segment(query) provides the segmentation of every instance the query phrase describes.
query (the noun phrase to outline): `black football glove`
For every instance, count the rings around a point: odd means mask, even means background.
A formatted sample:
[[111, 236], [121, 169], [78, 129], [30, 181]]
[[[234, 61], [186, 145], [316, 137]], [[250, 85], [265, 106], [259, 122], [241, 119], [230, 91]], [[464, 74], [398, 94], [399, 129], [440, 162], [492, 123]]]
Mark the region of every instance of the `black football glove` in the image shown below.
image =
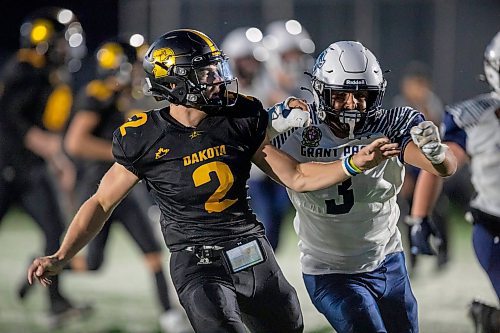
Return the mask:
[[413, 255], [417, 255], [421, 254], [428, 255], [437, 255], [435, 248], [442, 242], [442, 238], [434, 225], [432, 221], [429, 217], [420, 218], [408, 216], [405, 218], [405, 222], [410, 226], [410, 250]]

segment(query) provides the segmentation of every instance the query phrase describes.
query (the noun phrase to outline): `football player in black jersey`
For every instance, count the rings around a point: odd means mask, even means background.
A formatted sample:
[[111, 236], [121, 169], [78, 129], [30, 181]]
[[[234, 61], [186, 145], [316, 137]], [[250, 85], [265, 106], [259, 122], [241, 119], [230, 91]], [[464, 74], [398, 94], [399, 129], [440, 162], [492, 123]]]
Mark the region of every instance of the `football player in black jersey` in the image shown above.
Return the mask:
[[[237, 82], [232, 76], [224, 53], [204, 34], [195, 30], [183, 29], [169, 32], [157, 39], [146, 53], [144, 65], [150, 90], [156, 98], [170, 101], [169, 107], [135, 115], [115, 131], [113, 139], [113, 153], [116, 161], [103, 177], [95, 194], [83, 204], [73, 220], [59, 250], [52, 255], [35, 259], [27, 271], [30, 284], [35, 278], [44, 285], [50, 285], [52, 276], [59, 273], [72, 257], [97, 234], [113, 211], [139, 181], [143, 180], [161, 209], [161, 227], [167, 245], [171, 252], [170, 266], [172, 278], [180, 300], [196, 332], [245, 332], [245, 325], [253, 332], [303, 332], [303, 322], [298, 299], [294, 289], [285, 278], [264, 235], [263, 227], [248, 207], [246, 185], [252, 161], [278, 182], [296, 191], [304, 192], [328, 187], [352, 177], [342, 162], [320, 163], [300, 163], [271, 145], [267, 136], [268, 114], [257, 99], [241, 95], [227, 88]], [[352, 156], [353, 163], [362, 169], [370, 169], [386, 159], [399, 154], [399, 147], [385, 138], [379, 138]]]
[[[5, 64], [2, 75], [2, 93], [0, 97], [0, 222], [12, 204], [17, 204], [40, 226], [45, 238], [45, 253], [50, 254], [59, 247], [64, 228], [63, 218], [53, 175], [57, 178], [60, 189], [70, 192], [73, 186], [75, 173], [73, 165], [62, 150], [62, 132], [69, 114], [73, 98], [69, 82], [69, 62], [79, 60], [71, 55], [84, 47], [82, 27], [70, 10], [61, 8], [43, 8], [34, 12], [25, 19], [21, 27], [21, 47], [11, 59]], [[50, 308], [49, 323], [55, 326], [59, 325], [68, 313], [80, 312], [89, 308], [80, 309], [72, 305], [60, 292], [57, 277], [49, 288]], [[21, 288], [18, 295], [25, 298], [27, 288]], [[69, 46], [71, 38], [74, 48]]]
[[[97, 72], [97, 79], [93, 80], [83, 87], [77, 96], [74, 114], [65, 137], [65, 145], [67, 152], [81, 165], [76, 190], [78, 202], [82, 203], [94, 193], [100, 180], [113, 163], [112, 144], [114, 130], [124, 123], [127, 113], [140, 111], [136, 109], [131, 109], [133, 100], [131, 83], [138, 66], [137, 53], [141, 48], [132, 46], [129, 42], [116, 39], [103, 42], [98, 48], [95, 55]], [[170, 333], [182, 333], [191, 331], [184, 314], [173, 308], [170, 302], [167, 284], [162, 265], [161, 247], [155, 236], [147, 211], [151, 206], [144, 206], [138, 195], [132, 195], [125, 198], [110, 217], [110, 221], [120, 221], [143, 253], [145, 262], [153, 277], [157, 293], [162, 309], [160, 324], [164, 331]], [[78, 256], [71, 261], [71, 268], [76, 271], [96, 271], [101, 267], [104, 260], [104, 253], [112, 222], [106, 224], [95, 238], [88, 244], [86, 257]]]

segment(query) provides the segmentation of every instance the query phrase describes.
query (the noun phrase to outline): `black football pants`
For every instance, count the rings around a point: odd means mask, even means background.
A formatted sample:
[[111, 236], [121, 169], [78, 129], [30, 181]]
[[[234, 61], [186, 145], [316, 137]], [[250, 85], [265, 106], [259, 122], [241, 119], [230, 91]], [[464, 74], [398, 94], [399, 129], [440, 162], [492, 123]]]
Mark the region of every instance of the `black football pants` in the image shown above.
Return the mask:
[[197, 265], [199, 260], [192, 252], [180, 251], [172, 253], [170, 263], [171, 275], [181, 303], [185, 310], [193, 327], [197, 333], [245, 333], [245, 323], [252, 333], [299, 333], [303, 331], [303, 320], [299, 302], [295, 289], [288, 283], [276, 261], [272, 250], [266, 238], [260, 238], [268, 257], [265, 262], [234, 274], [228, 273], [219, 259], [208, 265]]
[[[10, 207], [15, 204], [19, 206], [39, 225], [43, 232], [45, 240], [45, 247], [44, 254], [49, 255], [55, 253], [58, 249], [60, 245], [60, 240], [64, 230], [64, 226], [62, 214], [58, 202], [57, 195], [49, 174], [44, 166], [37, 166], [23, 172], [22, 173], [10, 166], [0, 167], [0, 223]], [[59, 291], [59, 276], [53, 276], [51, 284], [48, 289], [51, 306], [53, 310], [58, 307], [61, 302], [65, 302]]]

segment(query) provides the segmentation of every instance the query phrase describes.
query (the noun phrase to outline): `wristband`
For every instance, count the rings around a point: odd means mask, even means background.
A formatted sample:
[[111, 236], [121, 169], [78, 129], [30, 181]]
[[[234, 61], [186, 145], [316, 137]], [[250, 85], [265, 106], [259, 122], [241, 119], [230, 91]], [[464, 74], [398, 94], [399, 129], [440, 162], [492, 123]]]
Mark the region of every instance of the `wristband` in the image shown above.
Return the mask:
[[342, 167], [345, 174], [349, 176], [355, 176], [362, 172], [358, 172], [350, 165], [349, 160], [350, 156], [342, 159]]
[[358, 174], [363, 172], [363, 170], [356, 165], [353, 160], [353, 155], [350, 155], [348, 158], [348, 162], [349, 164], [356, 173]]

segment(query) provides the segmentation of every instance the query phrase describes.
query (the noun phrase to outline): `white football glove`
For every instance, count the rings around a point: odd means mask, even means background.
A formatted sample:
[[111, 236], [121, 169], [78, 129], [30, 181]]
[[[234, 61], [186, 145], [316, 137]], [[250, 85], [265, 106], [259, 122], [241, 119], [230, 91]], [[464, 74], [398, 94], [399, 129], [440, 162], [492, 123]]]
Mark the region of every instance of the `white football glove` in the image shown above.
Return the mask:
[[288, 97], [285, 101], [276, 104], [272, 107], [267, 110], [269, 114], [268, 133], [270, 140], [281, 133], [285, 132], [290, 129], [296, 127], [305, 127], [309, 126], [311, 121], [309, 112], [298, 108], [289, 109], [288, 105], [289, 101], [293, 98], [298, 99], [295, 97]]
[[410, 131], [411, 136], [413, 141], [422, 152], [429, 161], [433, 164], [440, 164], [444, 161], [445, 157], [445, 146], [441, 142], [439, 131], [438, 127], [431, 121], [424, 121], [415, 126], [413, 126]]

